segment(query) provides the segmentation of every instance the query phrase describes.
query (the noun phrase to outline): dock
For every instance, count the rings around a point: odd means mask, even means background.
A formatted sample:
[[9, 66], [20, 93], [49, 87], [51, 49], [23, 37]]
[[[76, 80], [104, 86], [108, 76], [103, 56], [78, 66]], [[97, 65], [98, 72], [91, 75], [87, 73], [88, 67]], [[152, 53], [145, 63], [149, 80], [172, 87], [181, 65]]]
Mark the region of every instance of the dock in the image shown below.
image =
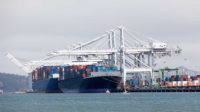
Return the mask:
[[130, 92], [200, 92], [200, 88], [148, 88], [146, 89], [131, 89]]

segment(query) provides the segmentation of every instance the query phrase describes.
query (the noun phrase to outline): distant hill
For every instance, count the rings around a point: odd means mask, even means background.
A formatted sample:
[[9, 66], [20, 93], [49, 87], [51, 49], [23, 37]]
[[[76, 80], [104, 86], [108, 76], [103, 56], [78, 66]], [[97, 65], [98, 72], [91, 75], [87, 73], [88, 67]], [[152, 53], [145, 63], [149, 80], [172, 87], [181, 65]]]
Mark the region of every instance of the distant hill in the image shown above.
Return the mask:
[[5, 92], [11, 92], [20, 91], [27, 90], [28, 88], [28, 78], [24, 76], [21, 76], [14, 74], [0, 73], [0, 89], [1, 89]]

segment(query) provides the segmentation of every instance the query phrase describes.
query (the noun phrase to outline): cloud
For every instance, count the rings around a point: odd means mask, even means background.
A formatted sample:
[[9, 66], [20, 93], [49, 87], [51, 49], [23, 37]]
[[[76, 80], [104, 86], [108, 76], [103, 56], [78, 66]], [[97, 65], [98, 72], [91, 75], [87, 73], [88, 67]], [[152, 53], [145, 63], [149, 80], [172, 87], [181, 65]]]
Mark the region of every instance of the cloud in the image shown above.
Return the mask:
[[[2, 54], [7, 51], [13, 52], [18, 56], [33, 58], [39, 58], [45, 55], [45, 53], [56, 49], [62, 49], [66, 47], [68, 43], [78, 42], [76, 41], [84, 42], [102, 34], [106, 31], [119, 25], [123, 25], [129, 29], [148, 35], [162, 41], [166, 41], [175, 45], [180, 44], [186, 52], [187, 57], [199, 60], [200, 54], [198, 50], [193, 52], [193, 49], [200, 46], [196, 44], [186, 44], [189, 43], [200, 43], [200, 31], [199, 33], [200, 25], [200, 1], [194, 0], [169, 0], [165, 1], [157, 0], [106, 0], [86, 0], [82, 1], [76, 0], [61, 0], [57, 1], [51, 0], [2, 0], [0, 3], [0, 53]], [[0, 67], [0, 71], [9, 72], [15, 72], [16, 70], [11, 71], [6, 69], [12, 65], [7, 63], [1, 54], [0, 58], [2, 62]], [[195, 62], [191, 62], [192, 65], [198, 65]]]

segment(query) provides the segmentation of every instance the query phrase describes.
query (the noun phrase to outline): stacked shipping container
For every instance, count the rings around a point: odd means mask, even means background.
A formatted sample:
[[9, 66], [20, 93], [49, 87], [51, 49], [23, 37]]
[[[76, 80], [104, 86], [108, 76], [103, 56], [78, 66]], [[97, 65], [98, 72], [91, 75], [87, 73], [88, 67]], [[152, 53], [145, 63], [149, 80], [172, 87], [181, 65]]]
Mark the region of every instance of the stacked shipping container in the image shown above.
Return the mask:
[[75, 65], [73, 66], [45, 66], [37, 68], [32, 72], [32, 79], [35, 80], [40, 80], [52, 78], [59, 78], [59, 80], [62, 80], [72, 78], [82, 78], [91, 76], [91, 72], [119, 72], [119, 71], [118, 67], [114, 66], [107, 66], [109, 67], [104, 66], [88, 65], [87, 66], [81, 65]]
[[165, 77], [164, 83], [165, 81], [166, 83], [166, 85], [162, 85], [162, 86], [171, 87], [195, 87], [200, 86], [200, 75], [195, 76], [185, 75], [173, 75], [170, 77]]

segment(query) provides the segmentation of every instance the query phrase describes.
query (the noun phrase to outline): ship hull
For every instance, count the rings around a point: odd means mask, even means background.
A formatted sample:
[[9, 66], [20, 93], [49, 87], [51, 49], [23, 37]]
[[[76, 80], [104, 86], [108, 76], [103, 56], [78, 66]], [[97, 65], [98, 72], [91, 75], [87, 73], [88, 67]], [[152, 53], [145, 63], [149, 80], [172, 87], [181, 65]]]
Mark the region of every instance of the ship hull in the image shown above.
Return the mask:
[[33, 92], [40, 93], [61, 93], [62, 92], [58, 87], [58, 80], [56, 77], [55, 79], [53, 78], [49, 79], [39, 80], [33, 80], [32, 86], [33, 90]]
[[108, 66], [88, 65], [76, 65], [68, 66], [62, 65], [64, 66], [42, 66], [35, 69], [32, 73], [33, 87], [33, 91], [36, 92], [57, 93], [100, 93], [108, 91], [109, 92], [116, 92], [118, 91], [118, 87], [121, 81], [121, 73], [117, 66]]
[[109, 90], [111, 92], [117, 92], [119, 91], [118, 87], [122, 78], [119, 76], [99, 76], [97, 77], [80, 78], [74, 79], [66, 79], [59, 82], [59, 87], [63, 93], [104, 93]]
[[84, 78], [69, 78], [71, 79], [60, 80], [58, 84], [58, 86], [63, 93], [79, 93], [79, 89], [81, 85], [81, 83], [83, 79]]

